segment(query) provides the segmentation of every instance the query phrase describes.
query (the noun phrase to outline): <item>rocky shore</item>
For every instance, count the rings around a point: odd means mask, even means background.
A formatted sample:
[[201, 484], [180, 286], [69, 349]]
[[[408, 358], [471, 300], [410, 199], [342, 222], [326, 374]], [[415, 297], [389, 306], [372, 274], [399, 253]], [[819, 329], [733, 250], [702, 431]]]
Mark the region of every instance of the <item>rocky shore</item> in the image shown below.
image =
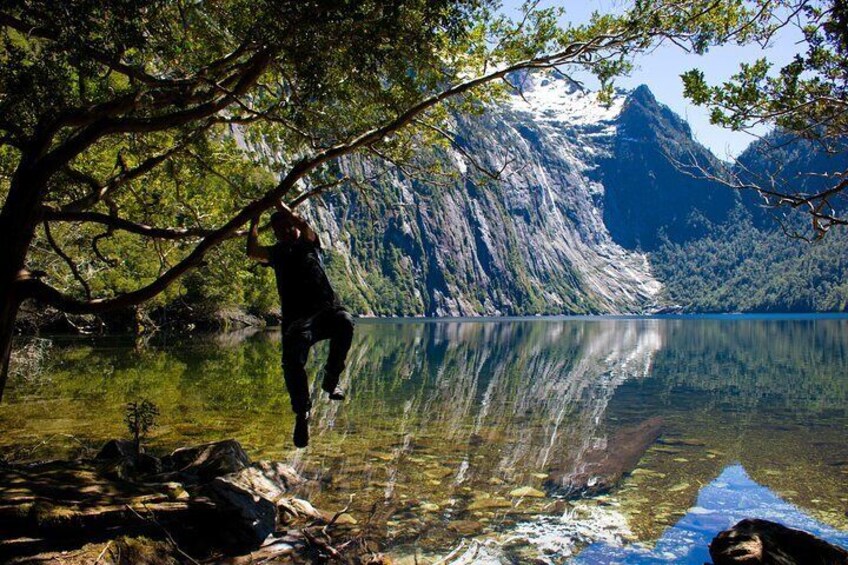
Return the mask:
[[5, 466], [0, 471], [0, 563], [33, 563], [53, 560], [62, 563], [198, 563], [203, 562], [252, 563], [269, 562], [311, 563], [329, 561], [357, 564], [386, 562], [373, 546], [353, 533], [350, 527], [356, 521], [343, 511], [327, 512], [314, 507], [296, 494], [309, 480], [287, 465], [271, 461], [251, 461], [237, 441], [231, 440], [178, 449], [160, 458], [144, 453], [137, 455], [131, 442], [111, 440], [94, 459]]
[[[321, 510], [297, 495], [314, 481], [285, 464], [273, 461], [251, 461], [239, 443], [232, 439], [179, 449], [160, 457], [135, 450], [134, 443], [115, 439], [106, 443], [95, 458], [0, 466], [0, 562], [14, 564], [56, 562], [70, 565], [97, 563], [132, 564], [230, 563], [235, 564], [282, 563], [339, 563], [355, 565], [389, 565], [391, 560], [379, 552], [379, 539], [370, 539], [346, 509]], [[714, 565], [755, 565], [848, 564], [848, 552], [808, 533], [765, 520], [747, 519], [718, 534], [708, 547]], [[637, 453], [623, 453], [615, 462], [598, 456], [596, 466], [611, 488]], [[643, 451], [642, 444], [657, 435], [659, 422], [650, 420], [621, 433], [639, 438], [635, 452]], [[543, 496], [542, 492], [518, 492], [522, 496]]]

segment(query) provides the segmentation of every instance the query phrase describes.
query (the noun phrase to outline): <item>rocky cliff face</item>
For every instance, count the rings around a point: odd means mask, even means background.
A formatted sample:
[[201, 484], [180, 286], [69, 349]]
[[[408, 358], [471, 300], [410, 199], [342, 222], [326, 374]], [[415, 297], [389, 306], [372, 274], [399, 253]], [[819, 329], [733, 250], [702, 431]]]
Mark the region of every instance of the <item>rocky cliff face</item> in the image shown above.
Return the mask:
[[718, 183], [707, 180], [692, 167], [696, 165], [715, 175], [721, 175], [723, 166], [708, 150], [693, 139], [688, 123], [658, 102], [648, 88], [642, 85], [629, 94], [616, 121], [616, 131], [611, 150], [601, 161], [597, 171], [597, 180], [605, 186], [604, 221], [614, 240], [625, 248], [649, 251], [656, 249], [664, 237], [679, 243], [705, 236], [708, 224], [722, 223], [739, 200], [739, 194]]
[[[516, 95], [479, 116], [457, 118], [455, 126], [463, 151], [452, 150], [441, 156], [457, 178], [432, 184], [394, 170], [369, 192], [347, 190], [327, 196], [308, 212], [323, 230], [328, 269], [344, 301], [361, 314], [439, 316], [650, 312], [661, 285], [653, 276], [646, 256], [635, 250], [646, 238], [634, 235], [670, 222], [660, 215], [643, 229], [635, 207], [653, 207], [655, 195], [644, 186], [660, 188], [671, 178], [665, 169], [657, 176], [662, 149], [651, 146], [660, 140], [686, 138], [693, 144], [683, 121], [658, 105], [646, 89], [616, 96], [610, 105], [601, 104], [594, 93], [582, 91], [560, 76], [535, 76], [526, 81], [523, 96]], [[495, 171], [510, 162], [500, 182], [479, 182], [480, 173], [463, 153], [473, 155], [478, 163]], [[343, 162], [342, 169], [367, 175], [377, 165], [359, 157]], [[637, 117], [661, 115], [640, 131]], [[637, 146], [638, 162], [630, 157]]]

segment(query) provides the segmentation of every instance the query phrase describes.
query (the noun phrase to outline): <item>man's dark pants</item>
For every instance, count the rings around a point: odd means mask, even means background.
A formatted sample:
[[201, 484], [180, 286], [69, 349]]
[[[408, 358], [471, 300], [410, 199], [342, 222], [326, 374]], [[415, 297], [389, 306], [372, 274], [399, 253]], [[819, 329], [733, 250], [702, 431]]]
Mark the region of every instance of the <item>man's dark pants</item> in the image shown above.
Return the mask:
[[308, 358], [310, 348], [319, 341], [330, 339], [330, 345], [322, 388], [329, 391], [333, 390], [338, 384], [340, 376], [345, 367], [346, 358], [351, 345], [354, 328], [354, 321], [350, 313], [340, 307], [329, 307], [320, 310], [311, 316], [293, 321], [284, 328], [282, 362], [286, 386], [290, 396], [293, 412], [304, 413], [311, 409], [308, 378], [305, 368]]

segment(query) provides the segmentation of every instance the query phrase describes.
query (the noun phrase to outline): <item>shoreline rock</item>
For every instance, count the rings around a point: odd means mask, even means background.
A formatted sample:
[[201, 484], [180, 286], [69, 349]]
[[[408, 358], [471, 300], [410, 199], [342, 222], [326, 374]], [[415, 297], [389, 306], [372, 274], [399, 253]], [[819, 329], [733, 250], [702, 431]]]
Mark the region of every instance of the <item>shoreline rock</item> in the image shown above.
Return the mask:
[[709, 547], [710, 555], [715, 565], [848, 565], [848, 551], [804, 531], [793, 529], [771, 521], [759, 519], [744, 519], [730, 529], [719, 533], [712, 541]]

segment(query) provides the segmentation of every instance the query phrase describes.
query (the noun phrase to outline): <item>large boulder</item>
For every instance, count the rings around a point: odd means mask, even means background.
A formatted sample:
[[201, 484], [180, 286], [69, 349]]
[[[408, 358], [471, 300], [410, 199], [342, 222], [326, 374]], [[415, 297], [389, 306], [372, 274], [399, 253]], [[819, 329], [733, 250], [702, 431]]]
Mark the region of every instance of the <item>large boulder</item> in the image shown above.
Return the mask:
[[848, 565], [848, 552], [804, 531], [792, 529], [774, 522], [758, 519], [744, 519], [728, 530], [721, 532], [714, 538], [709, 547], [711, 557], [715, 565]]
[[[127, 440], [112, 439], [106, 442], [98, 453], [96, 459], [100, 461], [108, 461], [132, 457], [136, 456], [135, 446], [134, 442]], [[143, 447], [140, 452], [144, 452]]]
[[221, 540], [225, 546], [235, 551], [251, 551], [259, 547], [275, 529], [278, 518], [278, 507], [288, 508], [287, 491], [302, 480], [292, 468], [280, 463], [260, 462], [235, 472], [217, 477], [201, 489], [201, 493], [209, 498], [218, 509], [221, 518], [220, 523], [227, 525], [221, 528]]
[[163, 467], [167, 470], [178, 474], [182, 483], [205, 483], [217, 477], [240, 471], [250, 464], [250, 459], [238, 441], [231, 439], [190, 447], [181, 448], [174, 451], [162, 460]]

